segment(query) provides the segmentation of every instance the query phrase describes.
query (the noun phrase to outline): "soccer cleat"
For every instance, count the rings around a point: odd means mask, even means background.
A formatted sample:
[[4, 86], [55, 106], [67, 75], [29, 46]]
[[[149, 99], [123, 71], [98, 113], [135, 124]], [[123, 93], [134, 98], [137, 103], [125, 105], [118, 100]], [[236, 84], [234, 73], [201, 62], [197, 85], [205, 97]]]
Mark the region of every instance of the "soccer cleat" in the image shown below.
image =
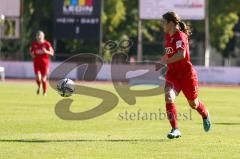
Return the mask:
[[45, 93], [44, 91], [43, 96], [46, 97], [47, 95], [46, 91]]
[[40, 92], [40, 88], [38, 88], [36, 93], [37, 93], [38, 96]]
[[210, 115], [208, 111], [207, 110], [208, 114], [207, 118], [203, 119], [203, 127], [205, 132], [208, 132], [210, 130], [211, 126]]
[[167, 137], [170, 139], [177, 138], [181, 137], [181, 133], [180, 130], [175, 128], [176, 129], [173, 128], [170, 133], [167, 134]]

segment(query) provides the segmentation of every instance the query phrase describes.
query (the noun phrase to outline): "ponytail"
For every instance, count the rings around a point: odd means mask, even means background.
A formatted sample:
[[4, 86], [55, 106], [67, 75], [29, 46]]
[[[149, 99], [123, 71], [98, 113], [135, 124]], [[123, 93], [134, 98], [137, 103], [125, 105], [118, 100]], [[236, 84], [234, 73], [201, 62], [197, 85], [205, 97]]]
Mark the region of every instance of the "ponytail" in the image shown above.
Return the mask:
[[184, 22], [180, 21], [178, 23], [180, 31], [184, 32], [187, 36], [190, 36], [191, 35], [191, 31], [190, 27], [185, 24]]

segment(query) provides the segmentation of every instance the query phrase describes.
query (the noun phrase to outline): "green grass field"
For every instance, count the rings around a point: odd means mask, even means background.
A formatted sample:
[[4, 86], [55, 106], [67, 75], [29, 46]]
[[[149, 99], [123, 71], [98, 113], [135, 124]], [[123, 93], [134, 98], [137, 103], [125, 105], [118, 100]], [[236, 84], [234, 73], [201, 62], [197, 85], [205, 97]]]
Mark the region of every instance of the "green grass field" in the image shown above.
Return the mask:
[[[210, 88], [204, 87], [200, 88], [200, 97], [205, 103], [210, 111], [213, 124], [211, 132], [205, 133], [202, 128], [201, 117], [194, 111], [191, 112], [191, 120], [180, 120], [179, 124], [183, 135], [180, 139], [170, 140], [166, 138], [166, 134], [170, 129], [169, 123], [166, 119], [162, 120], [128, 120], [120, 118], [119, 114], [126, 112], [135, 113], [139, 110], [147, 113], [152, 112], [165, 111], [165, 107], [163, 95], [137, 98], [137, 104], [134, 106], [129, 106], [121, 99], [115, 109], [103, 115], [93, 119], [84, 121], [66, 121], [57, 117], [54, 111], [55, 105], [58, 100], [63, 99], [53, 90], [49, 90], [48, 97], [38, 96], [35, 95], [36, 87], [34, 82], [6, 82], [0, 84], [0, 159], [79, 159], [116, 159], [128, 158], [133, 159], [154, 159], [158, 158], [171, 159], [227, 159], [240, 158], [240, 100], [240, 88]], [[75, 112], [84, 111], [92, 108], [101, 100], [90, 97], [76, 95], [72, 97], [74, 100], [71, 110]], [[190, 115], [190, 110], [185, 99], [182, 94], [176, 100], [178, 112]], [[115, 93], [112, 85], [98, 83], [93, 86], [104, 89]]]

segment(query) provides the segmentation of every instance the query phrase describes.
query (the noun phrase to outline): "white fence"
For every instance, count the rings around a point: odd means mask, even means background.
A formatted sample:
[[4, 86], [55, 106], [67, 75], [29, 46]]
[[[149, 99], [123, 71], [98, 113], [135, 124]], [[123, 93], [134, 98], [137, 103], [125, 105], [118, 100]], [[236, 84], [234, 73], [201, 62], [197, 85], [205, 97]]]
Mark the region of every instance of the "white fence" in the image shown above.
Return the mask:
[[[240, 67], [212, 67], [206, 68], [202, 66], [197, 66], [195, 67], [198, 73], [198, 77], [200, 82], [203, 83], [217, 83], [236, 84], [240, 84]], [[0, 61], [0, 67], [4, 67], [5, 69], [5, 74], [6, 78], [34, 78], [33, 66], [32, 62], [16, 62]], [[117, 65], [117, 70], [124, 70], [128, 69], [132, 72], [129, 71], [126, 75], [126, 77], [116, 76], [115, 75], [115, 79], [122, 80], [124, 79], [131, 74], [130, 76], [137, 76], [140, 74], [146, 73], [146, 70], [150, 70], [150, 71], [154, 72], [154, 65]], [[101, 69], [97, 76], [97, 80], [111, 80], [111, 65], [110, 65], [105, 64]], [[74, 79], [78, 79], [79, 77], [78, 76], [77, 69], [75, 69], [69, 73], [67, 77]], [[60, 64], [61, 63], [55, 62], [51, 62], [50, 72]], [[156, 78], [153, 73], [148, 76], [152, 76], [152, 79]], [[133, 70], [137, 70], [136, 71], [132, 71]]]

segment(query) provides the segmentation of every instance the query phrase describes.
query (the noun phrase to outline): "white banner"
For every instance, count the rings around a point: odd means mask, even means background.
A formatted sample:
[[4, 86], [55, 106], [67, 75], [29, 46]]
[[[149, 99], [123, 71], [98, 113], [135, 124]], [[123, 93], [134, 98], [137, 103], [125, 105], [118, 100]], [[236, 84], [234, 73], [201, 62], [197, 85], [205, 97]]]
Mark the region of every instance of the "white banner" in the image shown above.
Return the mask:
[[140, 0], [140, 18], [143, 19], [161, 19], [163, 14], [169, 11], [173, 11], [177, 13], [182, 19], [195, 20], [203, 20], [205, 17], [205, 0]]
[[[35, 76], [33, 68], [33, 62], [18, 62], [4, 61], [0, 61], [0, 67], [4, 67], [5, 71], [5, 76], [8, 78], [35, 78]], [[74, 69], [67, 75], [67, 77], [73, 79], [77, 79], [77, 71], [78, 70]], [[51, 62], [50, 69], [50, 74], [57, 66], [61, 64], [60, 62]]]
[[[214, 83], [233, 84], [240, 84], [240, 67], [209, 67], [207, 68], [203, 66], [197, 66], [193, 67], [196, 69], [198, 75], [198, 79], [200, 83]], [[139, 72], [141, 75], [143, 71], [142, 69], [144, 68], [153, 72], [153, 73], [148, 75], [148, 79], [146, 79], [150, 81], [147, 81], [142, 78], [139, 79], [143, 81], [143, 83], [153, 82], [151, 83], [156, 83], [155, 81], [159, 80], [158, 79], [155, 75], [160, 75], [160, 71], [154, 71], [155, 67], [154, 65], [119, 65], [117, 66], [119, 71], [124, 70], [127, 68], [130, 70], [137, 70], [133, 72], [132, 71], [131, 76], [139, 76]], [[105, 63], [102, 68], [98, 74], [97, 79], [100, 80], [111, 80], [111, 65], [106, 65]], [[122, 80], [126, 80], [125, 77], [115, 77], [115, 79]], [[129, 80], [131, 81], [135, 80], [134, 78], [133, 80]], [[130, 72], [126, 73], [129, 74]]]
[[20, 7], [21, 3], [20, 0], [0, 0], [0, 15], [4, 15], [8, 17], [19, 17], [20, 15]]
[[[131, 83], [131, 79], [132, 79], [148, 72], [152, 72], [147, 76], [147, 79], [139, 78], [145, 82], [143, 83], [155, 83], [155, 81], [158, 81], [160, 75], [161, 75], [159, 71], [155, 71], [155, 65], [114, 65], [112, 66], [108, 64], [104, 64], [99, 72], [98, 71], [97, 80], [112, 80], [111, 73], [111, 69], [115, 68], [119, 72], [126, 71], [124, 70], [129, 70], [124, 77], [120, 74], [115, 74], [114, 77], [115, 80], [129, 80]], [[202, 83], [214, 83], [235, 84], [240, 84], [240, 67], [208, 67], [208, 68], [201, 66], [195, 66], [196, 71], [197, 70], [199, 82]], [[7, 78], [34, 78], [35, 76], [33, 70], [33, 66], [32, 62], [16, 62], [4, 61], [0, 61], [0, 67], [5, 67], [5, 73]], [[78, 79], [77, 75], [84, 71], [84, 69], [78, 72], [76, 68], [70, 72], [66, 77], [73, 79]], [[50, 72], [56, 68], [61, 62], [51, 62]]]

